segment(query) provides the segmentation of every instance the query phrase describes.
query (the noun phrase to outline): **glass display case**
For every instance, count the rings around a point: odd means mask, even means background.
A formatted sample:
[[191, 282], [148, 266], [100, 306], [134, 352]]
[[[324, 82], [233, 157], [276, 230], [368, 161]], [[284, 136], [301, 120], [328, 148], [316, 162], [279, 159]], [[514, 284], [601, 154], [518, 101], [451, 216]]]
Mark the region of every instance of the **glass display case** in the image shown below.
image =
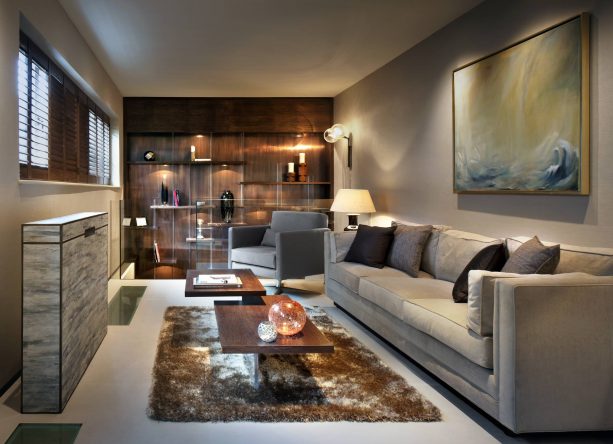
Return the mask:
[[[204, 268], [223, 268], [227, 266], [227, 247], [228, 231], [231, 226], [269, 223], [273, 210], [328, 211], [330, 207], [332, 187], [330, 165], [331, 148], [323, 141], [321, 133], [290, 134], [286, 133], [265, 134], [231, 133], [189, 134], [172, 133], [128, 133], [126, 139], [125, 200], [123, 204], [122, 225], [122, 274], [139, 278], [183, 278], [187, 269]], [[133, 271], [124, 273], [130, 266]]]

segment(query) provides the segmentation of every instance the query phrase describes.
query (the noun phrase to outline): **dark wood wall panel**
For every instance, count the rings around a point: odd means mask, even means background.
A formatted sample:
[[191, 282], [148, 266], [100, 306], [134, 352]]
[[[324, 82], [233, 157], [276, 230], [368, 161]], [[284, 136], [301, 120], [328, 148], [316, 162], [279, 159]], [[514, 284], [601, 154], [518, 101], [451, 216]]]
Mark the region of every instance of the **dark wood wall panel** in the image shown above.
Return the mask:
[[[136, 263], [136, 278], [183, 278], [186, 270], [210, 263], [225, 264], [228, 228], [233, 224], [268, 224], [273, 210], [324, 210], [329, 207], [332, 196], [332, 146], [323, 140], [323, 131], [331, 126], [333, 117], [332, 98], [229, 99], [225, 98], [124, 98], [125, 163], [125, 215], [130, 218], [130, 226], [124, 227], [124, 258]], [[305, 152], [310, 184], [287, 184], [287, 163], [294, 162], [298, 174], [298, 155]], [[228, 188], [235, 196], [235, 213], [231, 224], [222, 223], [219, 196]], [[152, 208], [153, 203], [160, 204], [160, 189], [163, 175], [169, 191], [169, 207]], [[215, 240], [195, 240], [198, 217], [204, 220], [204, 236]], [[178, 189], [183, 197], [179, 207], [172, 207], [172, 189]], [[146, 162], [142, 156], [149, 150], [154, 151], [157, 157], [154, 162]], [[147, 227], [135, 227], [135, 217], [147, 217]], [[191, 146], [195, 146], [197, 159], [210, 159], [204, 163], [191, 161]], [[158, 243], [161, 261], [155, 263], [153, 249], [154, 241]], [[318, 206], [318, 199], [328, 200]]]
[[124, 101], [124, 131], [129, 132], [213, 132], [323, 132], [331, 125], [333, 117], [333, 98], [152, 98], [126, 97]]

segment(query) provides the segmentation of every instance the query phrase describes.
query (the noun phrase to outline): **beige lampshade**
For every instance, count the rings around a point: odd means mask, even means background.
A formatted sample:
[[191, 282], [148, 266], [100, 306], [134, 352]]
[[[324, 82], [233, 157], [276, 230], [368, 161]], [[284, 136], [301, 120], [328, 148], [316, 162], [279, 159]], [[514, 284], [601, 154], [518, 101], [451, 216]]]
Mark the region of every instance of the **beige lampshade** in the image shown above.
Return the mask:
[[356, 214], [372, 213], [376, 211], [372, 200], [369, 191], [365, 189], [339, 189], [336, 195], [330, 210], [334, 212], [340, 212]]

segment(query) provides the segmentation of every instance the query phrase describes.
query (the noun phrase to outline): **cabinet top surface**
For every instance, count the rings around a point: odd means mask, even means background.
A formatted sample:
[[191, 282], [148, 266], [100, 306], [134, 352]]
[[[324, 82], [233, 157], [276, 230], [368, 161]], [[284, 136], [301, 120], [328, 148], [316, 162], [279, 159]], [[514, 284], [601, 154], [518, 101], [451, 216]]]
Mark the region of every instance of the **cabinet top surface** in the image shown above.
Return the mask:
[[22, 225], [61, 225], [65, 224], [72, 223], [79, 220], [86, 219], [107, 214], [106, 212], [80, 212], [82, 213], [77, 213], [53, 218], [36, 221], [27, 222]]

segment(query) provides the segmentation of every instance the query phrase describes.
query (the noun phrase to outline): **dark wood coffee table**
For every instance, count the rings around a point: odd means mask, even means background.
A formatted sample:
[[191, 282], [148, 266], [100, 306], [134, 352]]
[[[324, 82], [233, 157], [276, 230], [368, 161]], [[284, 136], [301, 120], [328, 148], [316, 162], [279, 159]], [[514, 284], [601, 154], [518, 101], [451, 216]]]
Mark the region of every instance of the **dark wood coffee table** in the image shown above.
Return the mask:
[[275, 342], [267, 343], [261, 340], [258, 335], [257, 330], [259, 323], [268, 319], [268, 312], [272, 304], [289, 298], [284, 295], [277, 296], [265, 296], [261, 298], [265, 305], [229, 305], [219, 301], [215, 301], [215, 313], [217, 322], [222, 353], [253, 354], [253, 377], [252, 381], [255, 388], [259, 387], [259, 354], [292, 354], [315, 353], [334, 353], [334, 346], [308, 318], [303, 330], [298, 334], [291, 336], [278, 336]]
[[[266, 290], [261, 284], [259, 280], [250, 269], [213, 269], [209, 270], [187, 270], [186, 278], [185, 297], [218, 297], [237, 296], [242, 297], [242, 301], [227, 301], [226, 303], [232, 305], [264, 305], [261, 296], [266, 295]], [[242, 287], [225, 287], [203, 288], [194, 288], [193, 281], [199, 274], [235, 274], [242, 280]]]

